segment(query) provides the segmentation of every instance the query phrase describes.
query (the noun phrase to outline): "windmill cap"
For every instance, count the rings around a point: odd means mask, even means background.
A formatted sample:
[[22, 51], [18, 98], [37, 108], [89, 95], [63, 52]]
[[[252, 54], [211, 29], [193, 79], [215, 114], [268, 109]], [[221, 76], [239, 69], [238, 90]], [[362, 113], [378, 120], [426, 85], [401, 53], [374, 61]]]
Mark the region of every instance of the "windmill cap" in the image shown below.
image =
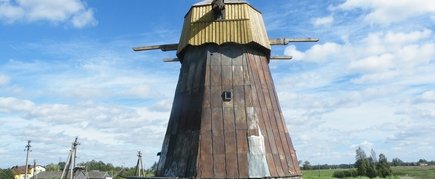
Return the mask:
[[[194, 6], [198, 6], [207, 5], [211, 4], [213, 0], [206, 0], [199, 2], [193, 5]], [[224, 0], [225, 3], [247, 3], [247, 1], [245, 0]]]

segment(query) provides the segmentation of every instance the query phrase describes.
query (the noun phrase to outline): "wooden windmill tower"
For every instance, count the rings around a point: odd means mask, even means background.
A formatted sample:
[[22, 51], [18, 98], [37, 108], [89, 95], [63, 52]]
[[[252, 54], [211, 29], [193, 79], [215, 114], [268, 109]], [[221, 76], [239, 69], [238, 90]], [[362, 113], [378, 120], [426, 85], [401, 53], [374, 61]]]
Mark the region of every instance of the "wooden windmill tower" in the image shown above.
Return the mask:
[[270, 57], [271, 45], [284, 45], [290, 42], [315, 42], [319, 39], [304, 38], [300, 39], [268, 39], [261, 13], [243, 0], [226, 0], [224, 5], [222, 0], [207, 0], [193, 5], [185, 17], [183, 29], [179, 43], [173, 44], [139, 47], [133, 50], [138, 51], [160, 49], [164, 51], [176, 50], [179, 58], [165, 61], [181, 61], [181, 68], [170, 118], [162, 149], [157, 172], [158, 177], [232, 178], [254, 178], [263, 177], [300, 178], [301, 174], [293, 145], [283, 117], [268, 64], [270, 60], [290, 58], [292, 57]]

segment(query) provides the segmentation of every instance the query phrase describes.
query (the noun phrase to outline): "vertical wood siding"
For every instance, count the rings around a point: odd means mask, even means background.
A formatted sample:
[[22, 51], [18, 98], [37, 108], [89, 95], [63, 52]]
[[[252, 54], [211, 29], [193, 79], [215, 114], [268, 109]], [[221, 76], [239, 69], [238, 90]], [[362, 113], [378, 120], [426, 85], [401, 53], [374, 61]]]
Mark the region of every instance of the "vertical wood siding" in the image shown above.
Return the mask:
[[[168, 127], [158, 168], [157, 176], [174, 177], [223, 178], [250, 178], [250, 167], [254, 166], [248, 156], [253, 156], [250, 149], [250, 138], [264, 139], [264, 153], [257, 156], [264, 156], [266, 167], [271, 177], [297, 177], [301, 175], [296, 156], [280, 107], [268, 64], [267, 58], [263, 53], [256, 51], [248, 45], [227, 44], [219, 45], [208, 44], [196, 47], [188, 47], [185, 52]], [[230, 101], [222, 101], [222, 91], [231, 91], [234, 98]]]

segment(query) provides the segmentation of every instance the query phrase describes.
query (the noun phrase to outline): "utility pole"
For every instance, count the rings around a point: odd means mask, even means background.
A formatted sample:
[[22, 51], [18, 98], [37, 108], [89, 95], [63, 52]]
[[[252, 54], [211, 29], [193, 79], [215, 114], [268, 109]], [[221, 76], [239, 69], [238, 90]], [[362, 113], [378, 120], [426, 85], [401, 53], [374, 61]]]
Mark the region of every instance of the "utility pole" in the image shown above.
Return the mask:
[[81, 144], [77, 141], [78, 139], [78, 137], [76, 137], [74, 142], [72, 144], [69, 155], [68, 156], [66, 163], [61, 176], [61, 179], [66, 179], [67, 177], [68, 170], [69, 168], [70, 175], [70, 179], [73, 179], [74, 175], [75, 162], [76, 156], [77, 146]]
[[29, 152], [31, 152], [30, 147], [31, 149], [31, 144], [30, 146], [31, 140], [28, 140], [28, 144], [25, 146], [25, 150], [23, 151], [27, 151], [26, 159], [25, 168], [25, 177], [23, 178], [27, 179], [28, 177], [27, 178], [28, 172], [28, 166]]
[[37, 179], [36, 166], [36, 160], [34, 160], [33, 171], [33, 173], [34, 179]]
[[143, 170], [142, 155], [141, 151], [138, 151], [138, 159], [136, 167], [135, 176], [140, 177], [146, 176], [145, 175]]

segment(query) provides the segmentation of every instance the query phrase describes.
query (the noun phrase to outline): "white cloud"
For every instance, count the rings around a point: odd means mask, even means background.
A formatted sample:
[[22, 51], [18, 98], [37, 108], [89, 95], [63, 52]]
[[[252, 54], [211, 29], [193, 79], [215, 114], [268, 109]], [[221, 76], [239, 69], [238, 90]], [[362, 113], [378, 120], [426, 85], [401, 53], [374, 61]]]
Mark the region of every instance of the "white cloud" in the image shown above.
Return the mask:
[[327, 16], [325, 17], [321, 17], [313, 19], [312, 20], [312, 24], [317, 27], [318, 26], [328, 26], [332, 25], [332, 24], [334, 21], [334, 17], [332, 16]]
[[429, 0], [385, 0], [381, 1], [377, 0], [347, 0], [342, 4], [337, 7], [344, 10], [361, 9], [369, 10], [370, 12], [364, 17], [366, 22], [370, 23], [386, 25], [401, 22], [410, 18], [426, 14], [435, 14], [435, 1]]
[[284, 53], [289, 56], [292, 56], [294, 60], [299, 60], [303, 58], [304, 57], [304, 53], [300, 51], [298, 51], [295, 45], [291, 45], [286, 48]]
[[82, 28], [88, 25], [94, 26], [97, 25], [97, 21], [95, 19], [93, 15], [93, 11], [91, 10], [86, 10], [85, 12], [75, 15], [72, 20], [73, 25], [78, 28]]
[[365, 151], [366, 155], [370, 155], [370, 154], [366, 152], [370, 152], [372, 148], [373, 150], [374, 148], [374, 144], [372, 142], [366, 141], [364, 141], [358, 144], [353, 144], [351, 147], [351, 148], [356, 149], [359, 147], [360, 147]]
[[349, 66], [350, 70], [355, 70], [363, 72], [382, 71], [386, 69], [390, 68], [393, 63], [394, 57], [392, 54], [383, 54], [379, 56], [371, 56], [361, 60], [356, 61], [352, 61]]
[[305, 52], [298, 51], [294, 45], [291, 45], [286, 48], [284, 53], [287, 55], [293, 56], [295, 60], [299, 59], [300, 60], [305, 60], [323, 62], [327, 60], [332, 58], [339, 53], [340, 53], [342, 46], [338, 44], [329, 42], [322, 44], [317, 44], [315, 45]]
[[362, 75], [357, 79], [352, 80], [357, 83], [376, 82], [386, 81], [398, 77], [402, 79], [408, 78], [408, 72], [417, 77], [417, 74], [412, 74], [419, 68], [426, 68], [431, 62], [435, 60], [435, 44], [432, 40], [433, 36], [432, 30], [423, 29], [422, 30], [409, 32], [396, 32], [390, 31], [373, 33], [369, 34], [363, 39], [351, 43], [341, 44], [328, 42], [323, 44], [316, 44], [304, 52], [299, 51], [295, 46], [288, 46], [285, 51], [286, 55], [293, 55], [298, 60], [315, 62], [321, 64], [332, 64], [336, 68], [340, 68], [341, 72], [346, 73], [358, 73]]
[[87, 8], [85, 3], [80, 0], [58, 0], [54, 1], [50, 0], [3, 0], [0, 4], [0, 19], [8, 23], [13, 23], [19, 21], [26, 21], [30, 22], [39, 21], [47, 21], [53, 23], [57, 23], [70, 22], [73, 26], [77, 28], [81, 28], [87, 26], [93, 26], [98, 23], [94, 17], [92, 9]]
[[0, 86], [5, 85], [9, 83], [9, 77], [4, 75], [1, 75], [0, 73]]
[[16, 98], [10, 97], [0, 97], [0, 112], [26, 112], [31, 111], [34, 107], [34, 103], [30, 101], [26, 100], [20, 100]]
[[426, 102], [435, 102], [435, 91], [427, 91], [423, 93], [423, 95], [422, 93], [420, 97], [421, 99], [422, 100]]

